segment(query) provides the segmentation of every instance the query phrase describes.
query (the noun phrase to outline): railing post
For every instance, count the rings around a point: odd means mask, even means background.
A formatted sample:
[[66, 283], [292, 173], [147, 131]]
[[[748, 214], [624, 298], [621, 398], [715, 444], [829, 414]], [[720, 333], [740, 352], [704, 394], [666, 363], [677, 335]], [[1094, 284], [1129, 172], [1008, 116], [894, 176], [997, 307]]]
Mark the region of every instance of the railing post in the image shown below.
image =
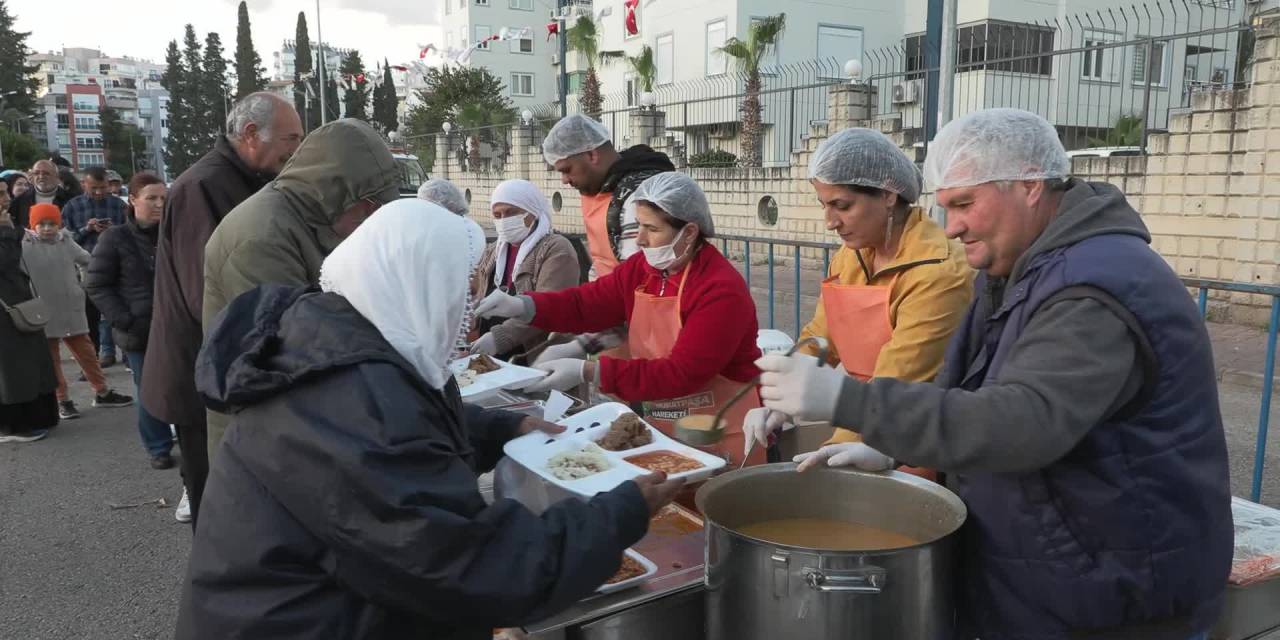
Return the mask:
[[1200, 287], [1199, 290], [1198, 302], [1199, 306], [1199, 310], [1202, 320], [1207, 320], [1207, 313], [1208, 291], [1208, 287]]
[[751, 289], [751, 281], [752, 279], [751, 274], [752, 270], [751, 259], [751, 252], [750, 250], [751, 244], [749, 240], [744, 240], [745, 279], [749, 293]]
[[801, 303], [800, 299], [801, 291], [801, 249], [800, 245], [796, 245], [794, 254], [795, 266], [794, 264], [795, 272], [794, 304], [795, 325], [794, 326], [796, 339], [798, 339], [801, 331]]
[[790, 156], [788, 155], [796, 149], [794, 143], [796, 122], [795, 115], [795, 90], [793, 87], [789, 92], [789, 115], [788, 122], [790, 123], [788, 129], [788, 145], [785, 158]]
[[1150, 105], [1152, 82], [1151, 74], [1154, 66], [1152, 58], [1152, 54], [1154, 50], [1154, 38], [1148, 38], [1145, 47], [1145, 60], [1143, 110], [1141, 120], [1140, 147], [1142, 156], [1147, 156], [1147, 135], [1150, 113]]
[[768, 288], [769, 312], [769, 328], [773, 330], [776, 326], [775, 317], [775, 296], [776, 292], [775, 283], [774, 254], [775, 246], [773, 242], [768, 242], [768, 280], [769, 284]]
[[1273, 295], [1263, 379], [1262, 397], [1256, 446], [1253, 479], [1251, 491], [1251, 501], [1260, 502], [1269, 424], [1269, 418], [1275, 370], [1275, 356], [1278, 330], [1280, 330], [1280, 296]]

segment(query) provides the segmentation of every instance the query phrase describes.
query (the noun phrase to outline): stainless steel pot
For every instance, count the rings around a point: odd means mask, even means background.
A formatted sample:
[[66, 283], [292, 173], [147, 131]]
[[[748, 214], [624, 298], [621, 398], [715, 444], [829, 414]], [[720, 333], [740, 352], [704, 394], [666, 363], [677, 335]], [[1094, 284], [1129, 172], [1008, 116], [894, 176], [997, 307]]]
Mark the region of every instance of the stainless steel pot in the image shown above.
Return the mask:
[[[709, 640], [738, 640], [790, 638], [818, 639], [919, 640], [950, 639], [954, 629], [954, 537], [968, 514], [960, 498], [937, 484], [900, 472], [874, 473], [826, 468], [796, 474], [794, 463], [753, 466], [714, 478], [697, 491], [696, 502], [707, 523], [706, 575], [707, 603], [707, 636]], [[862, 552], [835, 551], [773, 544], [735, 532], [736, 528], [764, 521], [791, 518], [825, 518], [856, 522], [900, 533], [922, 541], [919, 545], [897, 549]]]

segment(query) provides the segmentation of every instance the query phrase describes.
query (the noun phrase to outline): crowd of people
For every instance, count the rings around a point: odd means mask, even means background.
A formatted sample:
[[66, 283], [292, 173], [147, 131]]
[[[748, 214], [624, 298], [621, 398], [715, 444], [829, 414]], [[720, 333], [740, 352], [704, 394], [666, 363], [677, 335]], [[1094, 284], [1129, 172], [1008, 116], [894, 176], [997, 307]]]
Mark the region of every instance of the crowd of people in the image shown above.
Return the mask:
[[[66, 345], [102, 408], [132, 404], [102, 377], [120, 349], [137, 388], [139, 438], [154, 468], [172, 468], [175, 435], [185, 493], [177, 518], [193, 523], [194, 539], [179, 613], [177, 637], [400, 637], [428, 628], [441, 638], [487, 638], [491, 629], [537, 621], [588, 595], [619, 567], [622, 551], [645, 535], [651, 515], [689, 489], [655, 472], [584, 501], [565, 500], [538, 516], [512, 500], [485, 501], [476, 476], [495, 467], [506, 441], [530, 432], [559, 433], [563, 428], [538, 418], [465, 404], [447, 364], [461, 353], [492, 355], [545, 371], [528, 393], [593, 386], [638, 408], [655, 427], [669, 433], [681, 416], [718, 413], [743, 384], [759, 380], [758, 391], [728, 408], [724, 440], [707, 449], [736, 465], [778, 460], [777, 432], [801, 419], [831, 423], [836, 434], [819, 449], [796, 457], [799, 473], [820, 465], [917, 474], [948, 486], [967, 504], [959, 589], [964, 637], [1127, 637], [1202, 640], [1221, 608], [1232, 538], [1226, 451], [1207, 334], [1176, 276], [1153, 250], [1141, 218], [1114, 186], [1075, 179], [1055, 130], [1038, 115], [1005, 109], [976, 112], [948, 124], [931, 144], [923, 173], [883, 133], [857, 128], [834, 132], [811, 156], [808, 175], [828, 229], [840, 244], [797, 354], [761, 356], [754, 300], [737, 266], [717, 249], [713, 208], [698, 183], [648, 146], [617, 150], [602, 124], [578, 114], [558, 121], [543, 141], [544, 160], [581, 195], [586, 251], [556, 231], [547, 195], [525, 179], [498, 184], [482, 217], [496, 230], [492, 243], [471, 217], [470, 196], [446, 180], [429, 180], [415, 198], [399, 199], [395, 162], [381, 136], [365, 122], [338, 119], [305, 136], [292, 103], [258, 92], [234, 104], [217, 145], [171, 185], [140, 172], [127, 185], [99, 167], [85, 171], [78, 186], [50, 160], [6, 176], [0, 206], [0, 293], [8, 318], [0, 320], [0, 442], [33, 442], [76, 413], [60, 363]], [[918, 204], [927, 183], [949, 216], [941, 227]]]

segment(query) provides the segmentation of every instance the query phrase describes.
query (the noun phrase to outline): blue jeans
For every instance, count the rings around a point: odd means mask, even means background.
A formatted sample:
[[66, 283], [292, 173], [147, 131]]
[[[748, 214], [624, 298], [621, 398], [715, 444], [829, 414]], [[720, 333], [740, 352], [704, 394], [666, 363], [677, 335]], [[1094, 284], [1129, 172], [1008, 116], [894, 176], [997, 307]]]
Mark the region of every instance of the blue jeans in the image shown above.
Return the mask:
[[138, 409], [138, 429], [145, 448], [152, 457], [169, 454], [173, 446], [173, 438], [170, 426], [151, 415], [142, 405], [140, 383], [142, 375], [144, 356], [144, 352], [138, 351], [127, 351], [125, 356], [133, 375], [134, 382], [139, 396], [136, 401]]
[[111, 325], [110, 321], [103, 315], [98, 324], [99, 344], [99, 356], [115, 355], [115, 348]]

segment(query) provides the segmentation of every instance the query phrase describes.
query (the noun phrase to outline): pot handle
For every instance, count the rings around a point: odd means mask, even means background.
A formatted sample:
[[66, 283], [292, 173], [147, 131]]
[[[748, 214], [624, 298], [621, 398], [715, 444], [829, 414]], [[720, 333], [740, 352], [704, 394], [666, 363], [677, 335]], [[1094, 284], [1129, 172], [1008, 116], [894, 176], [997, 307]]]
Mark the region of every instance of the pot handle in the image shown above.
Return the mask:
[[830, 593], [880, 594], [886, 579], [886, 572], [883, 568], [874, 566], [866, 566], [857, 569], [847, 570], [822, 569], [807, 567], [801, 570], [806, 583], [812, 588], [821, 592]]

